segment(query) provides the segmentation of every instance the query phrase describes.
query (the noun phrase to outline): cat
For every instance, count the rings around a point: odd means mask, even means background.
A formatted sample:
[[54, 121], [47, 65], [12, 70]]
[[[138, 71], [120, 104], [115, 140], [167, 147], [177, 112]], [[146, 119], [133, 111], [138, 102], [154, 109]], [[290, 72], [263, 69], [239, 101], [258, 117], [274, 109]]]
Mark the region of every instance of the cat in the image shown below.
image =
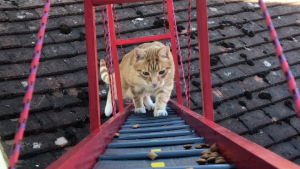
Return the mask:
[[[171, 93], [173, 89], [174, 83], [174, 73], [175, 71], [173, 57], [170, 51], [170, 47], [162, 44], [162, 43], [156, 41], [151, 43], [144, 43], [132, 50], [123, 57], [121, 62], [119, 66], [120, 72], [120, 77], [122, 90], [122, 94], [123, 98], [132, 98], [135, 108], [135, 113], [146, 113], [145, 105], [148, 110], [153, 110], [154, 117], [161, 116], [167, 116], [166, 105], [170, 98]], [[105, 83], [109, 84], [109, 75], [107, 70], [105, 61], [102, 58], [100, 61], [100, 74], [101, 78]], [[112, 111], [111, 94], [109, 88], [105, 110], [105, 114], [107, 117], [111, 115]], [[150, 97], [151, 95], [155, 95], [155, 105], [152, 101]], [[115, 97], [117, 100], [117, 95], [115, 91]]]

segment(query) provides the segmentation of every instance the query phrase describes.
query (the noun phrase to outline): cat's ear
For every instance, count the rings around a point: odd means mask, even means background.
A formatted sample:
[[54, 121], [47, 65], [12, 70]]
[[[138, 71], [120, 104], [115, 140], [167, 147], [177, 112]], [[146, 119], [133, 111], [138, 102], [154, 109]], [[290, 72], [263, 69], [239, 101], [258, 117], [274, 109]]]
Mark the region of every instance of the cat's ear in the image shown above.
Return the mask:
[[146, 54], [144, 51], [138, 48], [137, 47], [134, 51], [134, 55], [137, 61], [140, 60], [144, 59], [144, 58]]
[[159, 56], [161, 56], [163, 58], [168, 58], [169, 60], [169, 54], [170, 50], [169, 46], [166, 46], [162, 48], [159, 52]]

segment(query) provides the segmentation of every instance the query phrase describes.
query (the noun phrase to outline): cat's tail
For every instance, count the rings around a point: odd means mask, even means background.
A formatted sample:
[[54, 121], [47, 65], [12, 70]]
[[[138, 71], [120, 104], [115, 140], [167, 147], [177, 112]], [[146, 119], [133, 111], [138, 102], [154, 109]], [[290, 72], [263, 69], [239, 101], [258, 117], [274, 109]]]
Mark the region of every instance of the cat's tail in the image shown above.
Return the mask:
[[105, 83], [109, 84], [109, 75], [107, 69], [106, 64], [104, 59], [101, 59], [100, 62], [100, 74], [101, 78]]

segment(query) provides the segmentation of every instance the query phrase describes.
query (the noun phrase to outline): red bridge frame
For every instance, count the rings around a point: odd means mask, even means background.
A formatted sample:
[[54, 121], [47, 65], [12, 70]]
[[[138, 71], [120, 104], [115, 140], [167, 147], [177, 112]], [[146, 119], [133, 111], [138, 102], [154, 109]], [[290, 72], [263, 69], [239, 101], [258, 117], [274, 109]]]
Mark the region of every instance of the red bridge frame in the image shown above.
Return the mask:
[[[95, 6], [109, 4], [107, 10], [109, 17], [110, 32], [115, 71], [116, 81], [120, 82], [117, 51], [117, 45], [137, 43], [156, 40], [171, 39], [172, 49], [174, 60], [177, 60], [177, 54], [174, 30], [170, 28], [170, 33], [166, 34], [127, 39], [117, 40], [115, 34], [112, 9], [111, 4], [137, 2], [141, 0], [84, 0], [85, 21], [87, 50], [88, 72], [90, 121], [91, 134], [88, 136], [48, 167], [48, 169], [63, 169], [78, 168], [82, 169], [91, 168], [95, 165], [98, 156], [104, 152], [107, 145], [113, 140], [113, 134], [119, 130], [121, 126], [126, 120], [133, 108], [132, 104], [124, 108], [122, 99], [118, 99], [119, 105], [119, 113], [114, 116], [101, 126], [100, 119], [100, 110], [98, 69], [96, 37], [95, 18]], [[213, 122], [213, 111], [211, 81], [207, 17], [206, 0], [196, 0], [197, 19], [199, 55], [201, 78], [201, 85], [204, 117], [182, 106], [182, 99], [178, 66], [178, 62], [175, 62], [176, 73], [175, 74], [178, 103], [170, 99], [169, 106], [177, 111], [178, 115], [200, 135], [205, 137], [208, 144], [217, 143], [221, 152], [226, 158], [228, 162], [236, 164], [237, 168], [247, 169], [260, 168], [267, 169], [272, 168], [280, 168], [299, 169], [299, 166], [256, 144], [240, 136]], [[168, 13], [168, 17], [172, 18], [171, 0], [167, 0]], [[173, 20], [169, 18], [169, 27], [173, 28]], [[117, 82], [117, 92], [121, 90], [120, 84]], [[122, 98], [122, 93], [118, 92], [118, 98]]]

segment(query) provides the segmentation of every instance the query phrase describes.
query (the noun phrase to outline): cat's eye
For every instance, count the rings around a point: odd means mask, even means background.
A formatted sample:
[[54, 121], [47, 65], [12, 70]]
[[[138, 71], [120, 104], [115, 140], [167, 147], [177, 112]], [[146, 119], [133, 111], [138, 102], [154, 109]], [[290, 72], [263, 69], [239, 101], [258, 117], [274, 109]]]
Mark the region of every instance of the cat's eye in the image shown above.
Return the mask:
[[143, 72], [141, 73], [145, 76], [149, 76], [149, 72]]
[[159, 75], [163, 75], [165, 72], [165, 70], [161, 70], [163, 71], [159, 71]]

